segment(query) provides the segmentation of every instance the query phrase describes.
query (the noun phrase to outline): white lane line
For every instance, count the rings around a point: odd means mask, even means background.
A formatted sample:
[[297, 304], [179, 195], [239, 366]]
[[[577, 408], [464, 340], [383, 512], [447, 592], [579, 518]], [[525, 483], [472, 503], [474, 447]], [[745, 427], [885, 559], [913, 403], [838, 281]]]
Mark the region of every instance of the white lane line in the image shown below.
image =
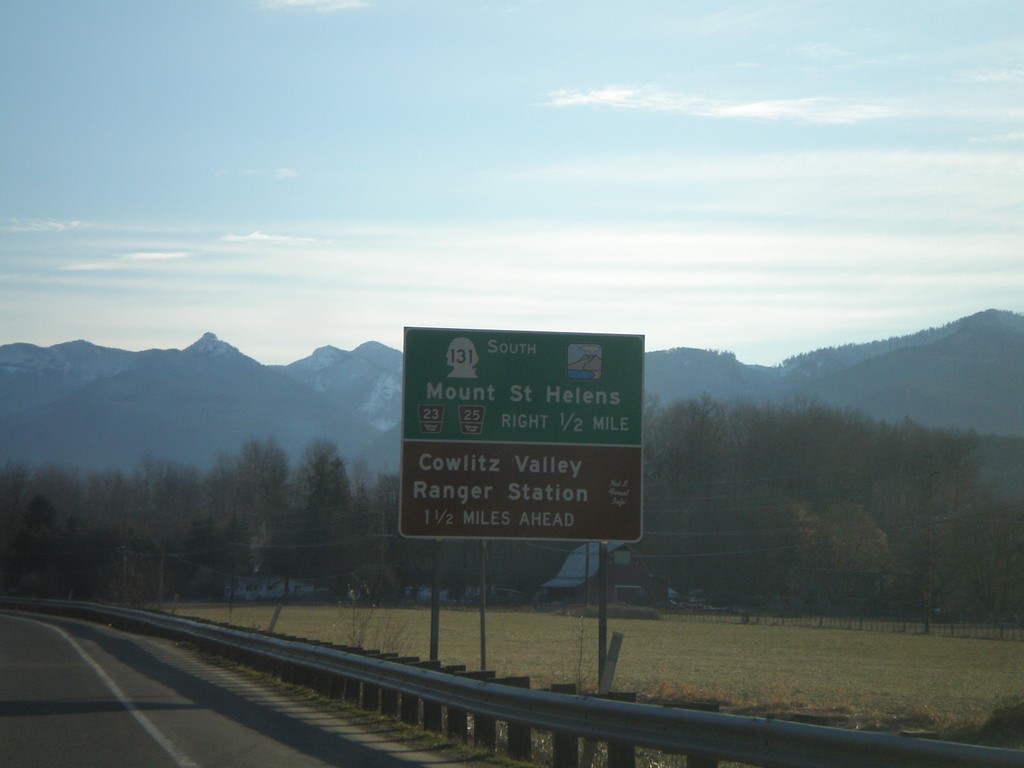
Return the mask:
[[[60, 627], [46, 622], [33, 622], [50, 628], [63, 637], [83, 660], [89, 665], [100, 679], [132, 716], [160, 746], [174, 762], [178, 768], [200, 768], [198, 764], [193, 761], [179, 750], [175, 746], [134, 704], [101, 667], [67, 632]], [[11, 616], [26, 621], [31, 620]]]

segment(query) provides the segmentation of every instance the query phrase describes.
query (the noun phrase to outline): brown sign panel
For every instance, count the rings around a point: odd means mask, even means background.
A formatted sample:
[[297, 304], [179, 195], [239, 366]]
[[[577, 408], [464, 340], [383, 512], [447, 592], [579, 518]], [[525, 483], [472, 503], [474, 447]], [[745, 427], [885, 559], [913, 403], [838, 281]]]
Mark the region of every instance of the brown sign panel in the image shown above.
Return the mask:
[[637, 446], [603, 446], [433, 441], [417, 441], [404, 444], [402, 464], [401, 532], [404, 536], [636, 541], [641, 537], [641, 448]]

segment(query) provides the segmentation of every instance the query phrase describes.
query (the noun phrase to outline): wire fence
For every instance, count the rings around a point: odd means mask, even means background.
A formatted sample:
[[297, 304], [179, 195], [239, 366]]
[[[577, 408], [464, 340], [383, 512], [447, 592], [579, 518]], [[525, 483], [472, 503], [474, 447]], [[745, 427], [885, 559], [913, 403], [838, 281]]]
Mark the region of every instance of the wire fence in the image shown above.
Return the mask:
[[802, 627], [841, 630], [918, 634], [930, 634], [935, 636], [1024, 642], [1024, 624], [993, 624], [958, 622], [932, 622], [928, 624], [921, 620], [878, 618], [821, 616], [784, 616], [728, 611], [662, 611], [662, 618], [671, 620], [694, 622], [712, 622], [757, 625]]

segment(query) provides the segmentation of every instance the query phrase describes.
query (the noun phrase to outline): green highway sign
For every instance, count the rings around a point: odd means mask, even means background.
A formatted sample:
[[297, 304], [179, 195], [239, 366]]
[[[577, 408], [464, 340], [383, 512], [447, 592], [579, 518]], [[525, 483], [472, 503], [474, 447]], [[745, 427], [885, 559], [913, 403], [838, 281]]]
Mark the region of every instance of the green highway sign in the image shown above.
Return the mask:
[[644, 340], [642, 336], [504, 331], [407, 328], [405, 334], [402, 471], [401, 534], [414, 537], [547, 538], [574, 540], [638, 540], [642, 534], [641, 493]]

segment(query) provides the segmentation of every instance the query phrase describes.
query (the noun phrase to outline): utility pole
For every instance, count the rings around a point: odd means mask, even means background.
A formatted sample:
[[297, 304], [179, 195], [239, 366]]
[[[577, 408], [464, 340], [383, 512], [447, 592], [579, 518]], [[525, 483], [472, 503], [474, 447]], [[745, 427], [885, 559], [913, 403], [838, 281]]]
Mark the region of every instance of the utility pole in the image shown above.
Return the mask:
[[441, 565], [441, 539], [433, 539], [433, 555], [431, 601], [431, 621], [429, 657], [431, 661], [439, 660], [439, 627], [440, 605]]
[[480, 670], [487, 670], [486, 631], [486, 559], [487, 545], [486, 540], [480, 540], [480, 585], [479, 602], [480, 624]]
[[236, 567], [237, 529], [237, 510], [232, 510], [231, 538], [229, 545], [230, 553], [229, 551], [231, 569], [229, 589], [228, 623], [231, 623], [235, 590], [236, 577], [237, 571]]
[[159, 563], [158, 596], [158, 609], [163, 610], [165, 584], [165, 566], [166, 540], [162, 538], [161, 543]]
[[924, 634], [930, 634], [932, 617], [934, 608], [933, 603], [934, 599], [933, 592], [933, 535], [935, 496], [935, 479], [938, 473], [934, 468], [934, 457], [930, 453], [927, 457], [929, 461], [928, 496], [926, 515], [926, 544], [924, 578], [924, 601], [925, 605]]
[[122, 551], [121, 593], [120, 600], [122, 604], [127, 604], [128, 600], [128, 574], [129, 552], [130, 520], [129, 514], [126, 510], [124, 518], [123, 530]]
[[598, 680], [602, 679], [604, 675], [607, 661], [608, 643], [607, 633], [608, 595], [608, 542], [600, 542], [599, 546], [598, 579], [598, 609], [598, 639], [599, 651], [598, 660]]
[[377, 495], [377, 501], [380, 507], [379, 522], [379, 543], [378, 554], [377, 583], [374, 598], [374, 605], [379, 607], [381, 603], [381, 597], [383, 586], [383, 574], [385, 565], [386, 547], [386, 533], [385, 504], [382, 496], [379, 492]]
[[933, 563], [933, 530], [934, 504], [934, 473], [931, 473], [929, 479], [929, 498], [927, 508], [926, 531], [926, 553], [924, 581], [925, 614], [924, 625], [924, 634], [930, 634], [933, 605], [932, 575]]

